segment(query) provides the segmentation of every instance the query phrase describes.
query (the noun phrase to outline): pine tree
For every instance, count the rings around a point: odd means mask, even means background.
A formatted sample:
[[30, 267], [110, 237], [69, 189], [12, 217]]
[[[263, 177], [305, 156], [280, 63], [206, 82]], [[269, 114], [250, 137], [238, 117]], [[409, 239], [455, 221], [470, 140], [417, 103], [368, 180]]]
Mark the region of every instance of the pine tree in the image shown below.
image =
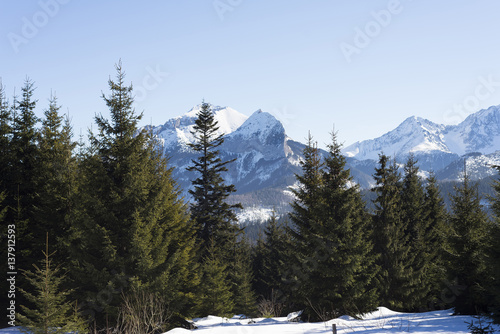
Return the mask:
[[447, 244], [448, 244], [449, 268], [448, 267], [449, 278], [456, 283], [457, 287], [456, 297], [452, 304], [457, 314], [475, 314], [487, 311], [488, 299], [486, 290], [487, 284], [487, 255], [488, 239], [491, 230], [491, 226], [487, 216], [483, 209], [476, 185], [472, 184], [465, 170], [463, 180], [460, 186], [455, 187], [455, 194], [451, 196], [452, 210], [449, 220], [451, 229]]
[[239, 204], [230, 205], [226, 201], [227, 197], [236, 190], [234, 185], [226, 185], [221, 174], [227, 171], [226, 165], [235, 160], [222, 161], [218, 148], [224, 141], [223, 134], [216, 134], [219, 128], [211, 108], [210, 104], [203, 102], [195, 122], [193, 134], [195, 142], [189, 145], [194, 151], [201, 154], [196, 160], [192, 160], [192, 166], [188, 167], [188, 171], [196, 172], [199, 176], [192, 182], [194, 189], [188, 190], [194, 200], [191, 206], [191, 217], [195, 222], [200, 242], [206, 247], [208, 242], [214, 242], [216, 247], [223, 247], [226, 258], [231, 253], [236, 241], [236, 237], [241, 230], [234, 224], [237, 220], [234, 209], [243, 207]]
[[270, 300], [273, 294], [275, 295], [284, 289], [282, 280], [286, 267], [289, 248], [289, 242], [284, 225], [278, 223], [275, 211], [273, 211], [272, 215], [265, 229], [264, 234], [265, 239], [258, 241], [258, 249], [259, 263], [255, 271], [256, 275], [256, 290], [259, 295], [266, 299]]
[[378, 278], [378, 286], [381, 304], [392, 309], [399, 310], [407, 309], [406, 301], [411, 299], [411, 288], [415, 283], [411, 281], [413, 275], [410, 261], [411, 257], [408, 238], [407, 229], [402, 218], [401, 189], [401, 177], [395, 161], [390, 162], [390, 158], [382, 154], [379, 158], [379, 166], [375, 171], [374, 178], [377, 185], [372, 189], [378, 195], [374, 202], [375, 206], [375, 212], [373, 217], [374, 243], [374, 250], [379, 257], [377, 262], [380, 267]]
[[255, 294], [252, 286], [252, 282], [254, 278], [253, 275], [251, 256], [251, 248], [247, 239], [243, 236], [238, 242], [236, 246], [234, 259], [229, 271], [231, 283], [232, 283], [231, 289], [234, 301], [234, 307], [233, 311], [237, 314], [243, 314], [247, 316], [255, 316], [257, 311], [256, 303], [257, 303]]
[[23, 271], [26, 279], [31, 284], [33, 293], [23, 289], [20, 289], [25, 296], [27, 300], [34, 304], [35, 308], [31, 309], [25, 306], [20, 306], [24, 314], [18, 314], [18, 317], [23, 327], [23, 333], [46, 334], [53, 333], [82, 332], [86, 331], [87, 326], [83, 318], [78, 314], [77, 305], [68, 301], [69, 291], [62, 291], [61, 286], [65, 277], [61, 275], [59, 267], [53, 267], [51, 256], [55, 253], [49, 253], [48, 248], [48, 235], [47, 233], [46, 249], [43, 253], [44, 257], [40, 266], [34, 265], [35, 271]]
[[341, 152], [341, 146], [337, 141], [336, 134], [332, 132], [332, 141], [328, 146], [329, 151], [319, 175], [320, 181], [315, 204], [308, 209], [316, 219], [308, 227], [308, 232], [302, 226], [298, 225], [301, 236], [307, 243], [305, 256], [302, 260], [306, 271], [305, 280], [300, 281], [302, 294], [314, 314], [310, 315], [324, 319], [335, 317], [343, 314], [355, 315], [373, 310], [376, 306], [376, 292], [372, 281], [376, 271], [369, 232], [369, 220], [364, 207], [358, 187], [353, 183], [350, 172], [346, 167], [346, 161]]
[[[489, 270], [489, 276], [492, 278], [487, 287], [488, 294], [491, 296], [491, 303], [490, 310], [496, 323], [500, 323], [500, 180], [495, 180], [493, 187], [496, 195], [490, 199], [494, 222], [492, 225], [492, 230], [490, 236], [490, 245], [488, 250], [489, 260], [488, 258]], [[493, 166], [499, 172], [500, 174], [500, 166]]]
[[310, 270], [310, 254], [315, 252], [315, 246], [311, 244], [317, 237], [312, 227], [321, 225], [321, 217], [319, 216], [317, 208], [321, 200], [321, 173], [322, 163], [318, 148], [311, 135], [309, 133], [307, 144], [303, 151], [304, 158], [301, 162], [302, 170], [302, 175], [296, 174], [296, 178], [300, 185], [297, 189], [291, 190], [296, 199], [291, 204], [292, 210], [289, 215], [292, 225], [286, 230], [290, 237], [289, 252], [291, 256], [287, 260], [287, 268], [283, 274], [284, 290], [289, 297], [290, 301], [302, 308], [306, 306], [307, 302], [303, 287], [301, 286], [302, 282], [307, 281], [309, 276], [307, 274]]
[[138, 123], [142, 116], [136, 114], [133, 108], [132, 86], [126, 86], [124, 80], [125, 75], [120, 62], [116, 67], [117, 73], [116, 81], [109, 79], [110, 95], [103, 98], [110, 111], [111, 119], [98, 114], [95, 119], [99, 130], [98, 135], [90, 134], [90, 148], [80, 164], [80, 188], [71, 240], [72, 276], [90, 313], [96, 313], [97, 323], [103, 325], [106, 314], [111, 322], [116, 320], [118, 306], [121, 300], [121, 293], [126, 293], [129, 289], [137, 287], [161, 294], [177, 314], [186, 314], [194, 299], [193, 290], [197, 283], [197, 267], [194, 261], [194, 229], [189, 220], [186, 207], [180, 195], [180, 190], [172, 178], [172, 172], [157, 146], [152, 134], [138, 128]]
[[39, 161], [37, 165], [38, 170], [37, 187], [37, 200], [38, 204], [34, 211], [36, 230], [43, 234], [48, 232], [56, 242], [55, 246], [56, 252], [56, 262], [61, 263], [66, 262], [68, 253], [66, 248], [71, 226], [71, 217], [73, 213], [73, 201], [76, 190], [76, 174], [77, 164], [73, 152], [76, 145], [72, 140], [72, 128], [68, 117], [64, 118], [59, 112], [60, 107], [57, 103], [57, 99], [54, 94], [49, 101], [49, 106], [45, 111], [39, 141]]
[[231, 283], [227, 271], [227, 265], [222, 258], [222, 255], [216, 247], [214, 242], [209, 242], [206, 255], [205, 255], [201, 269], [202, 275], [201, 283], [199, 286], [199, 296], [197, 310], [198, 315], [204, 316], [209, 315], [228, 316], [232, 313], [234, 305], [233, 295], [231, 291]]
[[405, 300], [405, 309], [414, 310], [426, 309], [432, 287], [431, 276], [429, 275], [430, 261], [428, 257], [427, 240], [428, 223], [424, 216], [425, 193], [423, 185], [418, 174], [419, 170], [415, 157], [410, 155], [404, 167], [404, 176], [402, 181], [401, 198], [402, 221], [407, 230], [404, 232], [408, 234], [408, 246], [410, 249], [408, 256], [412, 270], [413, 277], [409, 281], [412, 285], [408, 284], [407, 288], [412, 290], [410, 297]]
[[12, 153], [10, 145], [11, 145], [12, 133], [12, 116], [10, 107], [5, 94], [5, 88], [0, 79], [0, 185], [1, 189], [7, 189], [7, 185], [10, 181], [8, 177], [9, 173], [9, 166], [12, 162], [10, 156]]
[[[442, 196], [441, 196], [435, 175], [431, 173], [427, 180], [427, 184], [425, 188], [424, 211], [424, 218], [426, 222], [427, 228], [425, 232], [426, 245], [426, 256], [429, 262], [428, 281], [431, 285], [430, 295], [428, 301], [428, 309], [434, 309], [445, 305], [438, 305], [443, 303], [441, 294], [446, 283], [446, 267], [444, 258], [446, 237], [449, 233], [449, 229], [446, 222], [447, 214]], [[440, 303], [437, 305], [430, 305], [434, 302]]]

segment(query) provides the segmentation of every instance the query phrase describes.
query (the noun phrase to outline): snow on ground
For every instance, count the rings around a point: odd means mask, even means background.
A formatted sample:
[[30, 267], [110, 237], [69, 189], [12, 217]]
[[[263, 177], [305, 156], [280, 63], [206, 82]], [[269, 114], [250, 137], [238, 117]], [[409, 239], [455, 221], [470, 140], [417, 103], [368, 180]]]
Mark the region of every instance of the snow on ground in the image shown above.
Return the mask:
[[[350, 333], [371, 334], [404, 333], [424, 334], [433, 333], [447, 334], [470, 333], [465, 322], [478, 321], [470, 316], [453, 316], [453, 310], [436, 311], [423, 313], [403, 313], [392, 311], [384, 307], [380, 307], [375, 311], [366, 315], [360, 320], [345, 316], [325, 322], [314, 323], [292, 322], [287, 321], [287, 317], [271, 318], [258, 318], [248, 319], [241, 316], [235, 316], [231, 319], [214, 316], [210, 316], [193, 320], [198, 329], [192, 330], [177, 328], [167, 332], [169, 334], [187, 334], [192, 332], [202, 334], [304, 334], [332, 334], [332, 324], [336, 324], [338, 334]], [[1, 334], [20, 334], [20, 327], [11, 327], [0, 329]], [[500, 326], [495, 326], [496, 333], [500, 333]]]
[[[360, 320], [345, 316], [325, 322], [316, 323], [288, 322], [287, 317], [246, 319], [236, 316], [230, 319], [212, 316], [193, 320], [198, 328], [193, 332], [203, 334], [222, 334], [226, 333], [239, 334], [279, 334], [283, 333], [292, 334], [331, 334], [333, 323], [337, 328], [337, 333], [363, 333], [367, 334], [390, 333], [414, 333], [418, 334], [429, 333], [438, 333], [442, 334], [453, 333], [470, 333], [467, 323], [475, 319], [470, 316], [452, 316], [453, 310], [436, 311], [423, 313], [401, 313], [392, 311], [381, 306], [378, 310], [366, 315]], [[167, 332], [169, 334], [186, 334], [194, 331], [177, 328]], [[500, 334], [500, 327], [495, 328]]]

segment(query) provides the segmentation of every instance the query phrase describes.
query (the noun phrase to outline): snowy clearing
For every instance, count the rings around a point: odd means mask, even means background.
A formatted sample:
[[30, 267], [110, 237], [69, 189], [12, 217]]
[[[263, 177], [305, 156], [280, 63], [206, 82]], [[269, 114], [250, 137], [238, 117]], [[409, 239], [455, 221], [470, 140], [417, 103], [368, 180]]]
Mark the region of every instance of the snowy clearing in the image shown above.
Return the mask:
[[[217, 334], [221, 333], [250, 334], [276, 334], [280, 333], [295, 334], [323, 334], [332, 333], [332, 325], [336, 323], [337, 333], [367, 333], [371, 334], [384, 333], [439, 333], [443, 334], [450, 333], [470, 333], [466, 324], [472, 320], [476, 323], [476, 319], [470, 316], [452, 316], [453, 311], [449, 310], [420, 313], [401, 313], [392, 311], [381, 306], [378, 310], [364, 316], [362, 321], [346, 316], [325, 322], [315, 323], [304, 323], [288, 322], [287, 317], [243, 319], [237, 316], [230, 319], [213, 316], [193, 320], [198, 328], [193, 332]], [[186, 334], [194, 331], [178, 328], [166, 332], [169, 334]], [[496, 332], [500, 332], [500, 327], [496, 326]]]
[[[205, 333], [216, 334], [230, 333], [235, 334], [279, 334], [283, 333], [290, 334], [332, 334], [332, 324], [336, 324], [337, 334], [352, 333], [379, 334], [386, 333], [413, 333], [417, 334], [430, 333], [438, 333], [442, 334], [453, 333], [470, 333], [467, 323], [472, 321], [476, 324], [478, 320], [470, 316], [453, 316], [453, 310], [446, 310], [421, 313], [403, 313], [392, 311], [384, 307], [380, 307], [375, 311], [364, 316], [362, 321], [346, 316], [325, 322], [311, 323], [289, 322], [286, 317], [272, 318], [257, 318], [249, 319], [235, 316], [231, 319], [213, 316], [193, 320], [199, 329], [191, 330], [177, 328], [167, 332], [169, 334]], [[0, 329], [0, 333], [16, 334], [21, 333], [18, 326]], [[487, 319], [483, 318], [483, 326], [488, 325]], [[496, 333], [500, 333], [500, 326], [495, 326]]]

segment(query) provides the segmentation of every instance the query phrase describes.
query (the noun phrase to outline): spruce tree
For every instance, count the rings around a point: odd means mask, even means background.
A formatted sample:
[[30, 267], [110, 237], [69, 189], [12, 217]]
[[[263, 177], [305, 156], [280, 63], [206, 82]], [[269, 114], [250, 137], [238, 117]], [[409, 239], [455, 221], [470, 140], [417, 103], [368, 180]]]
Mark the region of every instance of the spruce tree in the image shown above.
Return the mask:
[[33, 265], [35, 269], [34, 271], [23, 270], [26, 279], [32, 287], [28, 290], [20, 289], [23, 294], [35, 307], [31, 308], [21, 305], [22, 314], [17, 314], [23, 328], [23, 333], [45, 334], [54, 333], [85, 332], [87, 328], [86, 322], [79, 314], [77, 308], [77, 302], [73, 303], [68, 300], [69, 291], [60, 290], [65, 276], [60, 274], [60, 268], [53, 265], [52, 259], [53, 253], [49, 253], [48, 248], [48, 234], [47, 232], [46, 243], [46, 249], [43, 253], [44, 257], [39, 266]]
[[[494, 222], [492, 225], [492, 230], [490, 236], [490, 242], [488, 252], [489, 276], [491, 279], [487, 287], [488, 294], [491, 296], [491, 303], [490, 310], [496, 323], [500, 323], [500, 182], [498, 179], [494, 181], [493, 187], [496, 194], [490, 199]], [[495, 167], [500, 174], [500, 166], [494, 166]]]
[[235, 160], [222, 161], [218, 148], [224, 141], [224, 135], [216, 133], [219, 128], [211, 108], [210, 104], [203, 102], [195, 122], [193, 134], [196, 142], [189, 144], [193, 151], [200, 154], [198, 158], [192, 161], [192, 165], [186, 169], [199, 175], [192, 183], [194, 189], [190, 189], [189, 193], [194, 197], [190, 207], [191, 216], [195, 223], [199, 239], [203, 247], [207, 246], [208, 242], [213, 242], [215, 246], [223, 248], [223, 255], [226, 259], [233, 250], [240, 229], [235, 225], [237, 218], [234, 209], [242, 208], [241, 204], [235, 204], [231, 205], [226, 202], [227, 197], [236, 190], [234, 185], [226, 185], [223, 178], [222, 173], [227, 171], [227, 165]]
[[[449, 233], [448, 225], [446, 221], [447, 215], [443, 199], [440, 192], [435, 175], [432, 172], [427, 181], [425, 189], [424, 210], [424, 217], [427, 227], [425, 233], [426, 244], [425, 242], [426, 257], [429, 264], [428, 277], [428, 281], [431, 285], [427, 308], [434, 309], [437, 307], [444, 307], [441, 294], [446, 283], [446, 266], [444, 256], [446, 246], [445, 245], [446, 239]], [[437, 305], [432, 305], [432, 303], [440, 303]]]
[[8, 177], [9, 171], [9, 166], [12, 162], [10, 156], [12, 153], [10, 145], [11, 145], [12, 133], [12, 118], [11, 109], [6, 97], [5, 88], [0, 79], [0, 188], [5, 190], [7, 189], [7, 185], [10, 181]]
[[54, 94], [49, 101], [49, 106], [45, 111], [39, 138], [39, 156], [37, 186], [37, 206], [34, 211], [35, 215], [36, 229], [43, 234], [48, 232], [56, 242], [54, 246], [56, 253], [54, 260], [59, 263], [67, 262], [68, 251], [63, 245], [67, 245], [71, 223], [71, 217], [73, 213], [73, 201], [76, 190], [76, 177], [77, 164], [73, 152], [76, 145], [72, 140], [72, 128], [68, 117], [64, 118], [59, 112], [60, 107], [57, 103], [57, 99]]
[[471, 182], [465, 170], [461, 185], [455, 187], [455, 194], [451, 196], [452, 206], [449, 222], [451, 229], [447, 244], [448, 248], [449, 266], [448, 271], [449, 277], [459, 288], [452, 304], [457, 314], [474, 314], [487, 312], [488, 300], [487, 291], [488, 275], [487, 249], [491, 226], [488, 217], [484, 211], [478, 191], [477, 186]]
[[255, 271], [256, 279], [256, 290], [259, 295], [265, 299], [270, 300], [278, 294], [281, 295], [283, 289], [283, 276], [286, 269], [287, 258], [290, 257], [288, 253], [290, 249], [285, 226], [282, 224], [278, 223], [275, 211], [273, 211], [272, 215], [266, 226], [264, 233], [264, 239], [258, 241], [258, 250], [259, 262]]
[[428, 257], [427, 240], [428, 223], [424, 215], [425, 194], [423, 185], [418, 174], [419, 170], [415, 157], [410, 155], [404, 167], [404, 176], [402, 181], [401, 194], [402, 223], [408, 229], [404, 232], [408, 234], [408, 246], [410, 250], [408, 256], [409, 264], [411, 265], [413, 277], [408, 282], [413, 285], [408, 284], [407, 288], [412, 290], [410, 297], [405, 300], [405, 309], [414, 310], [426, 309], [432, 287], [431, 276], [429, 275], [430, 261]]
[[357, 315], [373, 310], [376, 306], [376, 296], [375, 285], [372, 281], [376, 272], [375, 259], [373, 255], [369, 231], [369, 220], [364, 207], [358, 187], [354, 184], [350, 172], [346, 167], [346, 161], [341, 152], [341, 146], [337, 141], [336, 134], [332, 132], [332, 141], [328, 146], [328, 154], [324, 160], [324, 166], [319, 172], [320, 181], [314, 205], [309, 207], [309, 211], [318, 219], [312, 220], [306, 231], [304, 227], [298, 225], [301, 236], [306, 241], [307, 246], [304, 250], [303, 267], [306, 271], [305, 280], [300, 281], [302, 295], [311, 310], [310, 314], [313, 318], [317, 317], [323, 320], [344, 314]]
[[98, 324], [103, 324], [106, 317], [113, 323], [116, 319], [118, 306], [121, 300], [121, 294], [137, 287], [161, 294], [177, 314], [185, 314], [193, 301], [193, 290], [198, 282], [196, 265], [194, 261], [194, 230], [188, 218], [187, 209], [180, 195], [180, 190], [172, 178], [171, 172], [151, 133], [137, 127], [142, 115], [136, 114], [133, 108], [132, 86], [127, 86], [124, 81], [125, 76], [120, 62], [116, 67], [117, 72], [116, 81], [109, 80], [110, 96], [102, 96], [110, 111], [110, 120], [99, 114], [95, 118], [99, 133], [90, 135], [90, 147], [80, 164], [80, 183], [77, 212], [71, 240], [72, 274], [76, 286], [80, 287], [81, 297], [85, 300], [88, 311], [96, 316]]
[[231, 283], [227, 271], [227, 265], [222, 259], [222, 255], [219, 249], [215, 246], [215, 242], [209, 241], [206, 255], [204, 256], [201, 268], [202, 275], [199, 287], [199, 295], [197, 309], [197, 314], [201, 316], [213, 315], [224, 316], [230, 316], [234, 307], [234, 302], [233, 295], [231, 291]]
[[257, 309], [256, 305], [257, 301], [252, 285], [253, 277], [251, 254], [251, 249], [249, 243], [243, 235], [243, 238], [237, 242], [234, 259], [229, 271], [230, 275], [230, 279], [232, 284], [231, 288], [234, 301], [234, 307], [233, 311], [237, 314], [242, 314], [252, 317], [256, 315]]
[[303, 160], [301, 161], [302, 171], [302, 175], [296, 174], [296, 178], [299, 183], [299, 187], [291, 190], [296, 199], [291, 203], [292, 210], [289, 215], [292, 225], [288, 227], [287, 232], [290, 236], [289, 252], [291, 256], [287, 260], [287, 268], [283, 274], [284, 290], [289, 297], [291, 302], [302, 308], [307, 305], [306, 296], [301, 284], [308, 279], [307, 273], [311, 271], [310, 266], [312, 262], [310, 260], [311, 253], [315, 252], [315, 246], [311, 244], [318, 237], [312, 227], [321, 225], [321, 218], [317, 209], [321, 200], [321, 196], [320, 192], [322, 179], [321, 174], [322, 163], [318, 147], [309, 133], [307, 144], [303, 151]]
[[374, 250], [379, 257], [377, 263], [381, 269], [377, 279], [381, 305], [397, 310], [406, 310], [408, 305], [406, 301], [411, 299], [411, 288], [415, 284], [412, 280], [413, 275], [411, 265], [411, 258], [408, 234], [406, 233], [407, 227], [402, 217], [401, 190], [401, 177], [396, 162], [385, 155], [381, 154], [379, 158], [379, 165], [375, 170], [374, 178], [377, 184], [372, 190], [378, 195], [374, 202], [375, 210], [373, 218], [374, 242]]

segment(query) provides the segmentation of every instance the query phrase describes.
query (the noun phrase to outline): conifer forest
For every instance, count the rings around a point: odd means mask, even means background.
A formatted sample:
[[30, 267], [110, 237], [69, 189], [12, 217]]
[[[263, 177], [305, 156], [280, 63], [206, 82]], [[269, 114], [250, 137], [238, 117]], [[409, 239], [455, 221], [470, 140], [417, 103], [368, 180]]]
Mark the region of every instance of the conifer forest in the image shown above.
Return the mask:
[[[381, 152], [375, 169], [369, 203], [352, 177], [336, 133], [331, 133], [326, 155], [321, 154], [313, 135], [309, 135], [300, 164], [302, 172], [297, 174], [290, 214], [280, 217], [274, 214], [254, 239], [247, 238], [245, 226], [238, 224], [237, 213], [243, 205], [226, 200], [238, 189], [224, 177], [228, 165], [236, 163], [235, 159], [223, 160], [218, 151], [225, 138], [217, 132], [219, 126], [213, 115], [210, 103], [203, 101], [192, 134], [196, 140], [188, 148], [197, 155], [187, 168], [191, 176], [191, 188], [182, 190], [173, 175], [174, 169], [151, 128], [138, 126], [143, 114], [134, 109], [134, 91], [119, 61], [107, 84], [103, 81], [102, 103], [109, 113], [94, 115], [95, 127], [85, 135], [76, 135], [55, 94], [42, 101], [34, 99], [35, 83], [28, 77], [19, 91], [9, 92], [0, 85], [0, 217], [2, 229], [2, 256], [11, 268], [2, 281], [2, 310], [15, 309], [15, 313], [2, 318], [2, 327], [14, 324], [26, 327], [30, 333], [162, 333], [175, 327], [191, 328], [190, 319], [209, 315], [228, 316], [244, 314], [250, 317], [280, 317], [301, 309], [303, 321], [324, 321], [346, 315], [356, 318], [383, 306], [395, 311], [418, 312], [451, 309], [457, 314], [485, 316], [500, 322], [500, 181], [491, 184], [493, 196], [484, 199], [465, 168], [452, 194], [442, 193], [434, 174], [422, 179], [416, 158], [410, 155], [407, 161], [397, 161]], [[34, 110], [43, 110], [43, 117], [38, 118]], [[16, 296], [7, 300], [7, 291]], [[490, 167], [500, 172], [500, 166]]]

